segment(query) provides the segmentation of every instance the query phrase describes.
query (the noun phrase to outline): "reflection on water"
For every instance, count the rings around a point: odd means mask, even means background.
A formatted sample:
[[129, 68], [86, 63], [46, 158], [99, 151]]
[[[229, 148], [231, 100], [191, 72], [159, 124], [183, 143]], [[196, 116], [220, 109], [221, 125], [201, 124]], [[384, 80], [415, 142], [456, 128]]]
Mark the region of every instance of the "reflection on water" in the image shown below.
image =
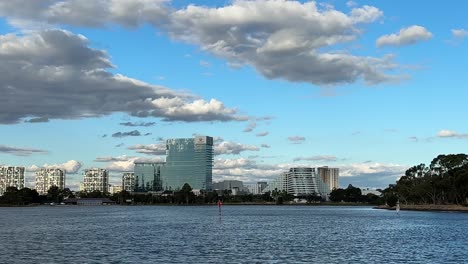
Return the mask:
[[468, 214], [457, 213], [403, 212], [398, 216], [395, 212], [368, 208], [292, 206], [225, 206], [220, 213], [217, 206], [184, 207], [180, 206], [72, 207], [0, 208], [0, 257], [13, 263], [186, 263], [396, 263], [459, 263], [468, 262]]

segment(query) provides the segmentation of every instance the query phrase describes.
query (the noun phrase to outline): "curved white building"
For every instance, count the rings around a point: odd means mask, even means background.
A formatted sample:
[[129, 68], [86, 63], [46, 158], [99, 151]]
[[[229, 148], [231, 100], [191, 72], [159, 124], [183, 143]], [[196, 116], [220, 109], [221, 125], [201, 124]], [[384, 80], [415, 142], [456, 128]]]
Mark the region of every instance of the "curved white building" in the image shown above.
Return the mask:
[[293, 195], [297, 197], [300, 196], [304, 196], [313, 194], [317, 194], [323, 196], [329, 194], [330, 187], [315, 173], [315, 168], [303, 167], [299, 167], [297, 168], [290, 168], [288, 172], [283, 172], [279, 177], [269, 184], [265, 191], [272, 191], [276, 189], [277, 191], [281, 191], [285, 190], [288, 193]]

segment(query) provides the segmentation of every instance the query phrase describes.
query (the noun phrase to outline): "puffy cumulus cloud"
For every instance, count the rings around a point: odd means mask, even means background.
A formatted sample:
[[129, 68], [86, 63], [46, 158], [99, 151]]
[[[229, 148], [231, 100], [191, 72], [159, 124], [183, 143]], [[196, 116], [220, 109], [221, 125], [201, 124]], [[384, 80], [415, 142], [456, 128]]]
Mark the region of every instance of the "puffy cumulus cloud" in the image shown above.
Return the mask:
[[3, 145], [0, 145], [0, 153], [13, 155], [18, 156], [29, 156], [35, 154], [46, 154], [49, 152], [47, 151], [38, 149], [28, 148], [15, 147]]
[[202, 99], [198, 99], [191, 102], [186, 101], [181, 98], [176, 97], [174, 98], [159, 98], [152, 101], [152, 104], [158, 109], [153, 111], [153, 115], [156, 114], [163, 116], [163, 120], [168, 121], [184, 121], [188, 122], [199, 121], [230, 121], [234, 120], [239, 121], [245, 121], [249, 118], [245, 116], [235, 116], [238, 110], [226, 108], [223, 103], [215, 99], [211, 99], [209, 102]]
[[292, 136], [288, 137], [288, 140], [293, 144], [300, 144], [305, 142], [306, 138], [302, 136]]
[[47, 163], [41, 166], [33, 165], [27, 168], [28, 171], [33, 172], [34, 172], [42, 168], [53, 169], [60, 169], [65, 170], [67, 174], [74, 174], [78, 173], [83, 164], [75, 160], [69, 160], [69, 161], [59, 164], [47, 164]]
[[468, 138], [468, 134], [466, 133], [459, 133], [455, 131], [447, 130], [440, 130], [437, 134], [436, 136], [442, 138], [453, 138], [464, 139]]
[[8, 17], [11, 24], [18, 26], [29, 26], [36, 21], [41, 21], [52, 24], [66, 24], [75, 26], [96, 27], [100, 27], [112, 24], [116, 24], [128, 27], [135, 27], [144, 23], [151, 23], [156, 25], [167, 19], [169, 8], [167, 5], [168, 0], [95, 0], [91, 1], [71, 0], [43, 0], [39, 1], [19, 0], [13, 1], [0, 1], [0, 15]]
[[377, 39], [376, 44], [378, 47], [391, 46], [401, 46], [414, 44], [420, 41], [428, 40], [432, 38], [433, 34], [425, 28], [417, 25], [414, 25], [409, 27], [401, 29], [399, 33], [387, 35], [384, 35]]
[[165, 161], [163, 159], [158, 157], [154, 158], [146, 158], [130, 156], [122, 155], [124, 156], [112, 157], [110, 156], [106, 157], [97, 157], [94, 162], [100, 162], [107, 163], [104, 168], [112, 172], [122, 172], [133, 171], [134, 169], [134, 163], [137, 162], [161, 162]]
[[400, 176], [404, 175], [405, 171], [410, 167], [406, 166], [397, 164], [371, 163], [361, 163], [338, 166], [340, 170], [340, 186], [345, 187], [349, 184], [353, 184], [354, 186], [365, 187], [369, 187], [384, 188], [391, 184], [395, 183]]
[[266, 131], [265, 132], [261, 132], [256, 134], [257, 137], [263, 137], [268, 135], [270, 133]]
[[69, 0], [56, 0], [36, 1], [20, 0], [0, 2], [0, 15], [5, 16], [11, 24], [21, 27], [34, 27], [38, 24], [65, 24], [75, 26], [100, 27], [113, 24], [130, 27], [149, 23], [159, 30], [168, 34], [174, 39], [197, 45], [203, 50], [227, 60], [229, 64], [235, 66], [250, 65], [268, 79], [283, 79], [294, 82], [306, 82], [319, 85], [350, 83], [363, 78], [369, 85], [389, 81], [393, 81], [403, 77], [387, 74], [388, 70], [397, 67], [389, 56], [381, 58], [358, 56], [342, 52], [342, 45], [355, 40], [362, 32], [361, 28], [363, 24], [372, 23], [383, 16], [383, 12], [376, 7], [365, 5], [361, 7], [353, 6], [349, 13], [342, 12], [329, 5], [317, 5], [315, 1], [306, 2], [282, 0], [237, 0], [225, 6], [219, 7], [210, 7], [190, 5], [178, 10], [163, 0], [103, 0], [91, 1]]
[[468, 30], [464, 29], [453, 29], [451, 30], [453, 37], [454, 37], [458, 39], [462, 39], [466, 37], [468, 37]]
[[301, 161], [320, 161], [331, 162], [335, 162], [337, 161], [337, 157], [328, 155], [317, 155], [319, 156], [303, 157], [297, 157], [293, 159], [294, 162]]
[[150, 155], [165, 155], [166, 153], [166, 144], [164, 143], [158, 143], [154, 144], [147, 144], [149, 145], [138, 144], [131, 146], [128, 147], [129, 150], [134, 150], [138, 153]]
[[191, 5], [171, 13], [169, 23], [163, 26], [172, 38], [201, 46], [202, 50], [227, 60], [232, 65], [250, 65], [268, 79], [283, 79], [294, 82], [306, 82], [319, 85], [350, 83], [362, 78], [370, 84], [392, 81], [401, 77], [387, 75], [387, 70], [396, 68], [391, 56], [381, 58], [357, 56], [333, 50], [334, 45], [348, 43], [356, 39], [360, 32], [359, 26], [364, 23], [372, 23], [383, 15], [382, 11], [372, 6], [354, 7], [348, 15], [331, 7], [320, 9], [314, 1], [302, 3], [298, 1], [274, 0], [256, 1], [238, 0], [227, 6], [214, 8]]
[[148, 127], [153, 126], [157, 123], [155, 122], [123, 122], [119, 124], [123, 126], [136, 127]]
[[0, 73], [0, 95], [0, 123], [18, 123], [22, 118], [31, 117], [42, 119], [71, 119], [100, 116], [117, 112], [121, 112], [140, 117], [155, 116], [164, 120], [193, 122], [200, 121], [221, 121], [242, 120], [236, 114], [236, 110], [227, 108], [220, 101], [213, 99], [206, 101], [191, 94], [175, 91], [165, 87], [151, 85], [147, 83], [118, 74], [113, 74], [107, 70], [114, 67], [105, 51], [95, 49], [88, 47], [88, 41], [84, 36], [75, 34], [62, 30], [45, 30], [21, 35], [9, 34], [0, 36]]
[[214, 146], [214, 152], [216, 155], [229, 154], [237, 155], [245, 151], [257, 151], [261, 150], [257, 146], [253, 145], [249, 145], [228, 141], [224, 141]]

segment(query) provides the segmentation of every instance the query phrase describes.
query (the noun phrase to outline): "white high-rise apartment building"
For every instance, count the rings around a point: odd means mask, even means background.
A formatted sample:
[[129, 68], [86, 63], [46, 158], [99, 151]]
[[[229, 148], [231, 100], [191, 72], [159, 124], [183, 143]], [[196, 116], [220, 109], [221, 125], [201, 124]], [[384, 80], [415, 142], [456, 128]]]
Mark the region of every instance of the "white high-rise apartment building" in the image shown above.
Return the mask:
[[15, 187], [19, 189], [25, 188], [24, 187], [24, 174], [25, 168], [23, 167], [1, 166], [0, 167], [0, 195], [3, 195], [6, 190], [7, 187]]
[[327, 166], [323, 166], [325, 167], [321, 167], [317, 168], [317, 173], [325, 184], [328, 186], [330, 192], [334, 189], [338, 189], [339, 187], [339, 169], [337, 168], [330, 168]]
[[128, 192], [134, 192], [135, 190], [135, 183], [136, 185], [135, 174], [132, 172], [125, 172], [122, 177], [122, 190], [124, 190]]
[[109, 190], [109, 178], [108, 171], [104, 169], [98, 168], [90, 168], [92, 169], [87, 169], [84, 171], [83, 190], [87, 192], [98, 191], [107, 193]]
[[53, 186], [57, 186], [59, 190], [63, 190], [65, 187], [65, 171], [61, 169], [55, 168], [43, 168], [37, 171], [36, 172], [36, 191], [41, 195], [47, 194], [48, 190]]

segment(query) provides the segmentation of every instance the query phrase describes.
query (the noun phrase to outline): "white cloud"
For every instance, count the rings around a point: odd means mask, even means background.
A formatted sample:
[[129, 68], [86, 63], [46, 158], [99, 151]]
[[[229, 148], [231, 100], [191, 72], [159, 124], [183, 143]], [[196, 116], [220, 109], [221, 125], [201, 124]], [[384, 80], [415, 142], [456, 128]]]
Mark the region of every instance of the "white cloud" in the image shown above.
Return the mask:
[[453, 138], [464, 139], [468, 138], [468, 134], [466, 133], [459, 133], [455, 131], [447, 130], [441, 130], [437, 133], [437, 137], [444, 138]]
[[468, 37], [468, 30], [464, 29], [453, 29], [451, 30], [453, 37], [460, 39], [464, 39], [462, 38]]
[[159, 157], [153, 158], [146, 158], [130, 156], [122, 155], [124, 156], [112, 157], [98, 157], [94, 160], [97, 162], [102, 162], [107, 163], [104, 168], [109, 171], [114, 172], [126, 172], [130, 171], [130, 172], [134, 170], [134, 163], [137, 162], [163, 162], [164, 160], [165, 159]]
[[[241, 180], [245, 182], [271, 181], [278, 177], [283, 172], [285, 172], [294, 167], [310, 167], [314, 168], [322, 166], [327, 164], [298, 164], [294, 163], [276, 164], [261, 164], [251, 159], [240, 158], [238, 159], [216, 159], [213, 171], [213, 177], [215, 181], [226, 180]], [[374, 162], [346, 164], [334, 166], [340, 169], [340, 185], [345, 187], [349, 184], [361, 187], [375, 187], [382, 188], [387, 186], [391, 183], [395, 183], [398, 177], [402, 176], [408, 167], [397, 164], [390, 164]]]
[[396, 66], [388, 56], [383, 58], [361, 57], [333, 50], [334, 45], [347, 43], [356, 39], [359, 34], [358, 24], [373, 22], [384, 14], [376, 7], [366, 6], [352, 9], [351, 14], [346, 14], [330, 7], [322, 10], [313, 2], [301, 3], [297, 1], [276, 0], [256, 1], [237, 0], [230, 5], [217, 8], [213, 8], [190, 5], [171, 14], [169, 23], [165, 26], [165, 30], [175, 39], [199, 45], [201, 49], [219, 57], [226, 59], [229, 64], [240, 65], [251, 65], [268, 79], [284, 79], [294, 82], [307, 82], [320, 85], [343, 83], [350, 83], [362, 78], [369, 84], [392, 81], [401, 77], [387, 75], [386, 71]]
[[158, 0], [106, 0], [94, 1], [62, 0], [32, 1], [21, 0], [0, 2], [0, 15], [6, 16], [9, 22], [17, 26], [29, 26], [43, 23], [47, 24], [95, 27], [102, 27], [110, 25], [120, 25], [126, 27], [134, 27], [145, 24], [149, 24], [175, 39], [197, 45], [203, 50], [221, 58], [226, 59], [229, 65], [250, 65], [268, 79], [283, 79], [294, 82], [306, 82], [318, 85], [329, 85], [354, 82], [361, 79], [370, 84], [399, 80], [405, 76], [388, 75], [389, 70], [398, 67], [388, 55], [381, 58], [358, 56], [343, 52], [341, 47], [357, 39], [362, 31], [360, 27], [365, 23], [372, 23], [383, 16], [383, 12], [374, 6], [353, 7], [350, 13], [344, 13], [329, 5], [321, 5], [313, 1], [302, 3], [298, 1], [276, 0], [253, 1], [247, 0], [236, 0], [226, 6], [216, 7], [197, 6], [192, 4], [178, 10], [170, 6], [170, 1]]
[[97, 0], [93, 1], [67, 0], [60, 1], [56, 0], [43, 0], [39, 1], [21, 0], [13, 1], [0, 1], [0, 15], [8, 17], [11, 24], [22, 27], [28, 27], [35, 24], [35, 21], [41, 21], [52, 24], [65, 24], [77, 26], [92, 27], [102, 27], [111, 24], [116, 24], [128, 27], [135, 27], [145, 23], [158, 24], [166, 20], [169, 9], [167, 5], [168, 0]]
[[151, 144], [147, 145], [139, 144], [128, 147], [128, 149], [133, 150], [134, 150], [138, 153], [150, 155], [165, 155], [166, 153], [166, 144], [162, 142], [162, 143]]
[[48, 30], [18, 35], [12, 34], [0, 35], [0, 73], [0, 95], [0, 123], [19, 123], [23, 118], [34, 117], [33, 120], [66, 119], [72, 119], [101, 116], [117, 112], [122, 112], [139, 117], [155, 116], [167, 121], [183, 121], [187, 122], [244, 120], [247, 118], [237, 116], [237, 110], [225, 107], [223, 103], [215, 99], [207, 101], [189, 93], [176, 91], [165, 87], [153, 85], [118, 74], [113, 74], [107, 69], [115, 67], [110, 61], [108, 54], [104, 51], [90, 48], [88, 41], [84, 36], [75, 34], [62, 30]]
[[237, 155], [245, 151], [260, 151], [259, 147], [253, 145], [249, 145], [228, 141], [224, 141], [214, 146], [214, 153], [217, 155], [227, 154], [228, 155]]
[[69, 161], [59, 164], [47, 164], [47, 163], [41, 166], [33, 165], [27, 168], [28, 171], [32, 171], [33, 172], [38, 170], [41, 168], [55, 169], [54, 168], [65, 170], [67, 174], [76, 174], [82, 166], [82, 163], [79, 162], [75, 160], [69, 160]]
[[377, 39], [376, 44], [378, 47], [391, 46], [401, 46], [414, 44], [418, 42], [431, 39], [433, 35], [425, 27], [414, 25], [409, 27], [401, 29], [397, 34], [384, 35]]

